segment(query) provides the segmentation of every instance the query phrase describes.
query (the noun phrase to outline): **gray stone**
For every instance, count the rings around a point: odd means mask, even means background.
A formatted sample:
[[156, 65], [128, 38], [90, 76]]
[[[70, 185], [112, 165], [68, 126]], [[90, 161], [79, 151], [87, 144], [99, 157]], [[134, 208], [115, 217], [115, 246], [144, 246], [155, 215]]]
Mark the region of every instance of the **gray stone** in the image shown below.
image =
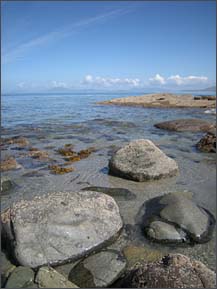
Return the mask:
[[157, 147], [149, 140], [142, 139], [133, 141], [116, 152], [109, 162], [109, 170], [110, 174], [129, 179], [136, 181], [144, 181], [158, 179], [165, 177], [174, 176], [178, 171], [178, 167], [175, 161], [167, 156]]
[[62, 275], [66, 277], [67, 280], [69, 277], [69, 275], [71, 271], [80, 261], [81, 260], [76, 260], [78, 261], [67, 263], [68, 264], [64, 264], [56, 266], [55, 267], [54, 269]]
[[10, 224], [13, 224], [13, 231], [7, 234], [9, 238], [13, 236], [15, 243], [15, 255], [19, 263], [26, 266], [37, 267], [46, 264], [58, 265], [67, 261], [75, 261], [85, 255], [96, 249], [100, 248], [116, 238], [123, 225], [118, 206], [112, 197], [101, 193], [86, 191], [81, 192], [53, 193], [42, 196], [38, 196], [31, 200], [23, 200], [13, 205], [5, 214], [3, 221], [3, 226], [5, 232], [9, 232]]
[[52, 268], [50, 267], [41, 267], [38, 272], [35, 280], [38, 284], [40, 289], [41, 288], [77, 288], [79, 287], [75, 284], [66, 279], [65, 277]]
[[147, 233], [149, 237], [155, 239], [155, 240], [164, 241], [171, 240], [178, 241], [182, 241], [183, 239], [183, 238], [180, 234], [175, 228], [174, 226], [161, 221], [155, 221], [150, 224], [150, 225]]
[[6, 254], [1, 251], [1, 258], [0, 262], [1, 266], [1, 284], [3, 285], [8, 278], [9, 276], [16, 267], [16, 266], [11, 263], [8, 259], [6, 255]]
[[161, 199], [160, 203], [166, 205], [160, 212], [160, 216], [164, 219], [177, 225], [181, 228], [187, 230], [195, 240], [199, 240], [207, 231], [209, 226], [209, 217], [205, 211], [197, 206], [193, 201], [180, 195], [169, 194]]
[[179, 254], [170, 254], [166, 256], [161, 260], [156, 262], [137, 265], [137, 268], [129, 272], [119, 285], [119, 287], [138, 288], [216, 288], [216, 274], [205, 266], [204, 264], [200, 263], [200, 269], [198, 269], [198, 261], [192, 260], [186, 256]]
[[3, 194], [7, 194], [8, 191], [13, 188], [14, 184], [10, 179], [9, 177], [3, 176], [1, 178], [1, 193]]
[[99, 288], [100, 287], [107, 287], [119, 278], [124, 271], [126, 267], [126, 261], [124, 257], [120, 255], [121, 254], [115, 251], [109, 250], [107, 251], [103, 251], [91, 256], [90, 256], [80, 263], [70, 272], [69, 279], [79, 285], [79, 287], [86, 288], [95, 287]]
[[180, 132], [187, 131], [196, 132], [200, 131], [204, 132], [208, 132], [209, 130], [214, 128], [214, 125], [211, 123], [207, 121], [200, 119], [176, 119], [178, 120], [173, 120], [155, 124], [154, 126], [158, 128], [172, 131], [176, 131]]
[[14, 269], [9, 277], [7, 282], [5, 288], [29, 288], [29, 286], [33, 286], [34, 284], [34, 273], [32, 269], [28, 267], [24, 267], [20, 266]]

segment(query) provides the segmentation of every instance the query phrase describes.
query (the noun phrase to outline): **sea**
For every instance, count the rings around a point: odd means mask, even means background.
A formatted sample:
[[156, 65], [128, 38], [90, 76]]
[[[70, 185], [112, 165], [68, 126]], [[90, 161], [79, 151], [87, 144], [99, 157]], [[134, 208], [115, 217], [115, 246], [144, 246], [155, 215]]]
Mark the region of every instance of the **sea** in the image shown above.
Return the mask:
[[[1, 176], [7, 176], [15, 183], [14, 187], [1, 197], [1, 210], [5, 209], [15, 202], [21, 199], [30, 199], [37, 195], [55, 192], [75, 192], [90, 186], [117, 188], [125, 188], [132, 192], [135, 198], [125, 197], [118, 195], [114, 197], [118, 205], [126, 227], [125, 234], [113, 247], [120, 249], [127, 245], [143, 246], [165, 252], [179, 252], [200, 260], [215, 270], [215, 234], [212, 240], [204, 244], [199, 244], [192, 247], [174, 247], [152, 243], [146, 239], [141, 229], [141, 210], [145, 210], [147, 201], [153, 198], [169, 192], [186, 191], [192, 192], [194, 201], [209, 210], [212, 214], [216, 215], [216, 163], [215, 154], [202, 153], [197, 150], [195, 145], [205, 133], [172, 132], [159, 129], [153, 126], [159, 122], [182, 118], [199, 118], [215, 123], [216, 115], [205, 113], [206, 109], [184, 108], [180, 109], [152, 108], [117, 106], [97, 104], [97, 102], [117, 98], [145, 94], [149, 92], [90, 92], [58, 93], [54, 92], [44, 93], [6, 94], [2, 95], [1, 137], [21, 136], [27, 138], [31, 147], [37, 148], [48, 153], [50, 160], [40, 160], [29, 157], [28, 148], [20, 148], [15, 144], [1, 151], [2, 157], [13, 156], [20, 165], [20, 169], [3, 172]], [[177, 176], [161, 180], [140, 183], [108, 175], [108, 162], [114, 152], [130, 141], [136, 139], [148, 139], [152, 141], [163, 151], [177, 162], [179, 167], [179, 172]], [[70, 173], [59, 175], [52, 174], [48, 167], [51, 164], [63, 165], [65, 161], [63, 157], [56, 151], [66, 145], [72, 144], [77, 151], [94, 146], [94, 152], [87, 158], [72, 164], [75, 170]], [[209, 91], [186, 91], [185, 94], [200, 95], [216, 95]], [[177, 91], [178, 95], [184, 92]]]

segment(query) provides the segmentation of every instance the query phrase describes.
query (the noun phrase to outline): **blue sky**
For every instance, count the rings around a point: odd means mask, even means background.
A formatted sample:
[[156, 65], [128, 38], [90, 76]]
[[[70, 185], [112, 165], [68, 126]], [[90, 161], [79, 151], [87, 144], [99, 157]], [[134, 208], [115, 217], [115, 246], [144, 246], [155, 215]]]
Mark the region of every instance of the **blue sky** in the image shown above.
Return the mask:
[[3, 92], [18, 91], [41, 91], [87, 89], [140, 89], [152, 87], [173, 88], [181, 89], [190, 88], [202, 88], [215, 85], [216, 73], [216, 19], [215, 15], [216, 5], [215, 1], [189, 2], [155, 2], [148, 1], [104, 2], [32, 1], [8, 2], [2, 1], [2, 86]]

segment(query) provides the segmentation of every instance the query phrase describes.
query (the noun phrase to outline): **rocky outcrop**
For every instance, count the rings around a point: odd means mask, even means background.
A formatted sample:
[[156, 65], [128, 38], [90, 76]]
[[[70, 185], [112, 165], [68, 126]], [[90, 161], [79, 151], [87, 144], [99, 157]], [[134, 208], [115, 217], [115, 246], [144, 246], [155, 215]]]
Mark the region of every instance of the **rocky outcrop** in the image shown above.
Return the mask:
[[152, 199], [147, 206], [147, 213], [149, 209], [149, 206], [155, 209], [149, 213], [144, 216], [145, 222], [145, 231], [146, 235], [154, 241], [160, 242], [177, 243], [183, 242], [192, 243], [200, 243], [207, 242], [211, 238], [215, 222], [213, 215], [208, 211], [194, 203], [191, 199], [187, 197], [180, 193], [170, 193], [160, 198]]
[[135, 269], [130, 271], [122, 281], [119, 286], [123, 288], [216, 288], [216, 274], [208, 268], [202, 263], [194, 260], [192, 260], [188, 257], [180, 254], [170, 254], [162, 258], [160, 261], [147, 264], [147, 263], [139, 265]]
[[148, 107], [171, 108], [185, 108], [189, 107], [202, 108], [214, 108], [216, 105], [216, 98], [212, 96], [210, 100], [210, 97], [202, 98], [195, 99], [192, 95], [182, 94], [184, 95], [177, 95], [169, 93], [160, 93], [158, 94], [148, 94], [140, 96], [133, 96], [121, 98], [117, 98], [106, 101], [98, 102], [98, 104], [108, 105], [112, 105], [135, 106]]
[[196, 146], [200, 151], [210, 153], [216, 153], [216, 133], [214, 130], [211, 132], [209, 132], [204, 136], [202, 138], [196, 145]]
[[136, 140], [131, 142], [127, 145], [117, 151], [109, 161], [109, 173], [116, 176], [140, 182], [168, 177], [176, 175], [178, 171], [178, 167], [175, 161], [167, 156], [157, 147], [149, 140], [142, 139], [140, 140]]
[[77, 284], [82, 288], [104, 287], [108, 287], [110, 285], [119, 278], [124, 271], [126, 266], [126, 261], [124, 257], [118, 252], [113, 250], [105, 250], [107, 251], [102, 251], [85, 259], [85, 260], [81, 262], [73, 268], [69, 275], [69, 280]]
[[167, 130], [172, 131], [182, 132], [186, 131], [197, 132], [201, 131], [204, 132], [210, 131], [209, 130], [214, 128], [214, 125], [204, 120], [198, 119], [176, 119], [178, 120], [174, 120], [158, 123], [154, 125], [154, 126], [158, 128]]
[[[9, 238], [14, 246], [15, 257], [21, 265], [33, 267], [37, 267], [46, 264], [60, 264], [70, 260], [75, 260], [102, 246], [116, 237], [123, 225], [118, 206], [112, 197], [101, 193], [86, 191], [81, 192], [57, 193], [50, 194], [40, 197], [35, 197], [33, 200], [16, 202], [12, 207], [2, 214], [3, 234], [6, 238]], [[13, 226], [13, 231], [10, 227]]]

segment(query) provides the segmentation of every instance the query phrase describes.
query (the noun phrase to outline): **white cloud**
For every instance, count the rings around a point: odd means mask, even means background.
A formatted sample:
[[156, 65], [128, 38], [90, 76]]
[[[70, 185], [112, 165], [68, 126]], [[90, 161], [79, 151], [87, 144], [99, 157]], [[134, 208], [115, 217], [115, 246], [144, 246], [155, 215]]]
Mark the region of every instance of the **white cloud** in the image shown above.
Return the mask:
[[84, 77], [84, 81], [83, 79], [82, 84], [86, 84], [94, 86], [113, 87], [113, 86], [120, 87], [124, 86], [133, 87], [137, 87], [140, 85], [141, 81], [140, 79], [136, 78], [121, 78], [103, 77], [99, 76], [95, 77], [91, 75], [87, 75]]
[[21, 89], [25, 87], [25, 82], [19, 82], [17, 85], [17, 87]]
[[159, 84], [163, 85], [166, 84], [165, 78], [159, 74], [156, 74], [154, 77], [150, 78], [149, 79], [150, 83], [155, 84]]
[[208, 77], [202, 76], [191, 76], [193, 75], [183, 77], [177, 74], [178, 75], [173, 75], [169, 77], [167, 79], [169, 83], [172, 83], [178, 85], [189, 85], [205, 83], [208, 81]]
[[65, 82], [57, 81], [52, 81], [51, 86], [51, 88], [68, 88], [68, 86]]

